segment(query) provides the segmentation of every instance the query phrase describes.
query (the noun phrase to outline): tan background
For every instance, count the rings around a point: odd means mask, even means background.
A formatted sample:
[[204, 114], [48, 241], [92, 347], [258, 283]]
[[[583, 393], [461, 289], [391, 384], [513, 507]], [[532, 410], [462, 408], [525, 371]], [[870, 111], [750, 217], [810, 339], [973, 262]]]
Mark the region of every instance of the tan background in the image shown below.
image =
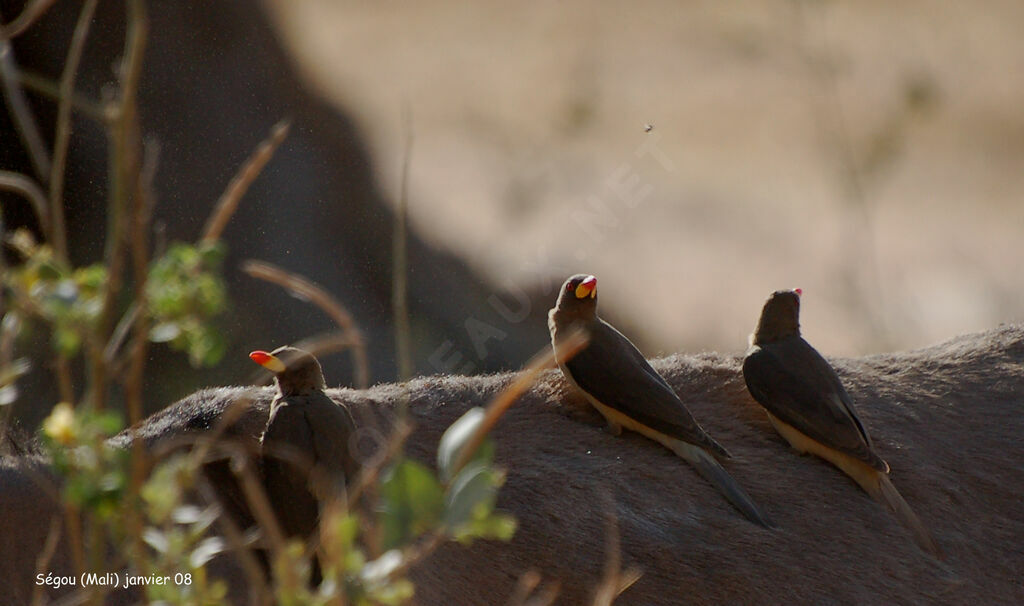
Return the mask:
[[[1024, 216], [1024, 2], [605, 2], [349, 2], [337, 0], [274, 0], [275, 13], [310, 82], [354, 113], [370, 145], [384, 189], [397, 199], [403, 150], [403, 105], [411, 110], [414, 137], [409, 199], [412, 221], [428, 240], [463, 256], [498, 287], [548, 283], [580, 270], [600, 279], [602, 303], [624, 317], [649, 354], [681, 350], [741, 350], [768, 293], [779, 287], [804, 288], [804, 334], [827, 355], [856, 354], [922, 346], [962, 333], [1024, 318], [1024, 281], [1021, 276]], [[652, 193], [631, 209], [611, 192], [605, 182], [622, 168]], [[644, 144], [656, 144], [672, 166], [635, 152]]]

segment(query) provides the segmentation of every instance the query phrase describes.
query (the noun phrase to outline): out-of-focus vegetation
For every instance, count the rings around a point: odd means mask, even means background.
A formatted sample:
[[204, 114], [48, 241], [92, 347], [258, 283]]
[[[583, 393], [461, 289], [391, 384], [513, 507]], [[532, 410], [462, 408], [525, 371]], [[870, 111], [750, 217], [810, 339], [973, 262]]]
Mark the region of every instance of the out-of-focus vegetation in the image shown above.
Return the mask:
[[[438, 455], [443, 482], [425, 465], [401, 456], [399, 449], [363, 470], [346, 502], [324, 503], [319, 538], [313, 551], [298, 540], [270, 539], [265, 531], [242, 535], [234, 528], [224, 534], [215, 522], [225, 516], [202, 473], [204, 448], [163, 459], [145, 476], [137, 489], [132, 486], [132, 453], [106, 441], [122, 428], [117, 413], [79, 409], [61, 402], [42, 425], [43, 445], [61, 479], [72, 557], [79, 572], [174, 579], [173, 583], [140, 583], [145, 601], [169, 604], [210, 604], [224, 601], [228, 583], [209, 574], [207, 566], [212, 559], [226, 552], [248, 563], [249, 597], [254, 603], [386, 605], [404, 604], [416, 591], [406, 572], [427, 557], [443, 542], [451, 539], [467, 544], [478, 538], [511, 539], [516, 522], [493, 507], [504, 475], [493, 465], [494, 446], [485, 440], [474, 446], [482, 416], [476, 408], [454, 424], [442, 439]], [[252, 504], [264, 502], [253, 470], [242, 465], [238, 475], [258, 492]], [[316, 552], [324, 579], [316, 586], [310, 586], [312, 551]], [[260, 546], [271, 563], [268, 580], [250, 548]], [[108, 587], [83, 588], [84, 598], [99, 600]], [[378, 499], [371, 507], [360, 492], [373, 483]], [[471, 451], [463, 468], [457, 466], [461, 453]], [[264, 529], [275, 526], [273, 521], [261, 520]]]
[[[218, 238], [247, 187], [287, 134], [287, 125], [279, 125], [227, 188], [197, 242], [152, 243], [150, 179], [158, 159], [155, 146], [143, 143], [135, 99], [149, 25], [144, 0], [129, 0], [125, 48], [117, 89], [103, 103], [98, 117], [109, 134], [111, 169], [104, 259], [81, 267], [68, 257], [63, 212], [63, 165], [70, 129], [75, 73], [97, 2], [84, 2], [57, 99], [62, 118], [54, 148], [25, 143], [37, 166], [53, 167], [35, 176], [0, 170], [0, 187], [24, 197], [38, 214], [42, 242], [26, 229], [0, 235], [14, 262], [0, 276], [4, 314], [0, 336], [0, 408], [18, 399], [17, 382], [33, 363], [47, 365], [60, 385], [61, 402], [55, 404], [39, 431], [40, 446], [59, 478], [66, 537], [76, 575], [115, 573], [120, 579], [169, 577], [173, 582], [137, 584], [145, 601], [166, 604], [222, 604], [229, 585], [209, 572], [208, 563], [228, 554], [245, 570], [253, 603], [308, 604], [402, 604], [415, 593], [406, 573], [446, 540], [468, 543], [477, 538], [510, 539], [516, 521], [495, 510], [496, 495], [504, 479], [478, 415], [459, 421], [440, 443], [439, 474], [400, 453], [407, 430], [402, 419], [387, 449], [367, 462], [357, 478], [349, 478], [348, 501], [323, 503], [320, 538], [309, 545], [284, 541], [266, 509], [257, 466], [247, 452], [228, 455], [261, 529], [236, 529], [220, 507], [215, 489], [202, 472], [212, 453], [208, 444], [156, 458], [136, 438], [129, 449], [114, 446], [108, 438], [141, 422], [141, 387], [150, 344], [164, 344], [186, 356], [194, 367], [217, 365], [227, 347], [215, 323], [229, 305], [221, 271], [225, 248]], [[19, 342], [40, 334], [50, 335], [49, 362], [17, 356]], [[7, 108], [28, 142], [38, 139], [31, 109], [8, 98]], [[83, 601], [99, 604], [112, 584], [101, 583], [77, 589]], [[2, 75], [9, 90], [21, 87], [15, 64], [7, 63]], [[324, 575], [318, 587], [309, 585], [314, 553]], [[19, 31], [32, 26], [34, 4], [17, 20]], [[40, 556], [43, 568], [53, 553], [49, 547]], [[343, 346], [362, 347], [360, 339], [349, 339]]]

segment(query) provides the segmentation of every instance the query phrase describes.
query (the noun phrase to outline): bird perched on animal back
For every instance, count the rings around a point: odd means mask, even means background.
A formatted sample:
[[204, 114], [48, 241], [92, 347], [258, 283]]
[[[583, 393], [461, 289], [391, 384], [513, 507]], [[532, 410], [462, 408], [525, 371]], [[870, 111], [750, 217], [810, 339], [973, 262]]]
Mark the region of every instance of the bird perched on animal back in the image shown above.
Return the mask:
[[267, 495], [284, 535], [307, 540], [317, 531], [321, 506], [328, 500], [344, 496], [345, 484], [358, 472], [358, 465], [349, 448], [350, 436], [356, 431], [353, 419], [347, 408], [334, 402], [325, 393], [326, 384], [320, 364], [314, 356], [302, 350], [290, 347], [281, 347], [270, 353], [255, 350], [249, 357], [274, 374], [277, 393], [272, 403], [268, 422], [261, 439], [264, 485]]
[[[549, 311], [549, 328], [556, 359], [564, 375], [605, 418], [612, 433], [618, 435], [624, 426], [662, 444], [684, 459], [719, 490], [732, 504], [752, 521], [763, 526], [772, 526], [770, 522], [736, 481], [724, 470], [711, 453], [728, 458], [728, 452], [704, 431], [662, 376], [654, 370], [640, 352], [627, 338], [597, 315], [597, 279], [593, 276], [579, 274], [571, 277], [563, 284], [555, 307]], [[568, 360], [560, 350], [560, 343], [570, 331], [577, 328], [584, 330], [589, 338], [587, 344]]]
[[766, 302], [743, 364], [743, 375], [750, 394], [764, 407], [774, 428], [800, 453], [810, 452], [830, 462], [856, 481], [871, 497], [889, 508], [912, 533], [917, 544], [923, 549], [936, 555], [940, 553], [929, 533], [890, 481], [888, 464], [875, 452], [873, 442], [855, 411], [853, 402], [833, 368], [800, 334], [799, 313], [801, 289], [776, 291]]

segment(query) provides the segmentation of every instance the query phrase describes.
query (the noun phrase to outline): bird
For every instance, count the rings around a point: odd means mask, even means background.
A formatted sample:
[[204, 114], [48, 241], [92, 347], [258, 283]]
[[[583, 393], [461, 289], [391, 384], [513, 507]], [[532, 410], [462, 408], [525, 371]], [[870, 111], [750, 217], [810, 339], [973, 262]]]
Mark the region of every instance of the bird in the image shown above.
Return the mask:
[[927, 553], [942, 555], [928, 531], [889, 479], [890, 465], [877, 454], [871, 438], [855, 410], [853, 401], [832, 366], [801, 336], [799, 322], [801, 289], [775, 291], [766, 302], [742, 365], [742, 372], [749, 393], [766, 411], [771, 425], [797, 452], [813, 454], [833, 464], [851, 478], [871, 497], [888, 508], [911, 533], [916, 544]]
[[[260, 350], [250, 352], [250, 358], [273, 373], [277, 392], [272, 402], [268, 422], [260, 440], [264, 489], [282, 533], [287, 538], [298, 538], [306, 542], [317, 534], [321, 509], [331, 500], [343, 497], [347, 480], [351, 481], [360, 468], [349, 447], [350, 439], [355, 433], [355, 424], [348, 409], [330, 399], [325, 392], [326, 384], [320, 364], [312, 354], [286, 345], [270, 353]], [[318, 562], [314, 558], [313, 583], [317, 585], [320, 574]]]
[[[770, 529], [774, 525], [736, 481], [728, 474], [714, 456], [730, 458], [728, 451], [706, 433], [662, 376], [656, 372], [629, 339], [597, 315], [597, 280], [593, 275], [577, 274], [567, 279], [560, 291], [556, 305], [549, 313], [548, 322], [556, 361], [565, 377], [605, 417], [610, 434], [619, 435], [623, 427], [641, 434], [663, 445], [685, 460], [735, 507], [754, 523]], [[586, 344], [569, 359], [559, 347], [568, 335], [581, 329], [588, 337]]]

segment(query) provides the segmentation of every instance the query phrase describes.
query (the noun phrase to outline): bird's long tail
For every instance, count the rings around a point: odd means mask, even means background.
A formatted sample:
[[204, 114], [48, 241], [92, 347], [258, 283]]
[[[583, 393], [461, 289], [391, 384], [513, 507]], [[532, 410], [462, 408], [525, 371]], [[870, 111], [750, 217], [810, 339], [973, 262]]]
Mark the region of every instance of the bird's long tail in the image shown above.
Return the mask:
[[911, 533], [916, 544], [922, 549], [940, 559], [944, 556], [924, 526], [890, 481], [887, 473], [888, 465], [882, 462], [885, 470], [876, 468], [866, 462], [826, 446], [806, 436], [769, 413], [769, 418], [776, 430], [799, 452], [808, 452], [820, 457], [836, 466], [852, 479], [877, 502], [888, 508]]
[[775, 528], [775, 525], [768, 516], [761, 512], [752, 499], [718, 462], [715, 458], [702, 448], [676, 439], [670, 447], [674, 452], [689, 463], [701, 476], [709, 482], [738, 510], [742, 513], [752, 522], [766, 528]]
[[892, 483], [887, 473], [845, 455], [833, 453], [834, 457], [827, 458], [855, 481], [868, 495], [891, 511], [905, 528], [909, 530], [915, 543], [924, 551], [939, 559], [943, 559], [943, 554], [924, 525], [919, 519]]
[[916, 544], [923, 550], [942, 560], [943, 554], [924, 525], [919, 519], [892, 483], [888, 475], [884, 473], [876, 471], [873, 478], [862, 478], [866, 481], [856, 478], [865, 491], [877, 501], [888, 508], [897, 518], [903, 526], [909, 530]]

